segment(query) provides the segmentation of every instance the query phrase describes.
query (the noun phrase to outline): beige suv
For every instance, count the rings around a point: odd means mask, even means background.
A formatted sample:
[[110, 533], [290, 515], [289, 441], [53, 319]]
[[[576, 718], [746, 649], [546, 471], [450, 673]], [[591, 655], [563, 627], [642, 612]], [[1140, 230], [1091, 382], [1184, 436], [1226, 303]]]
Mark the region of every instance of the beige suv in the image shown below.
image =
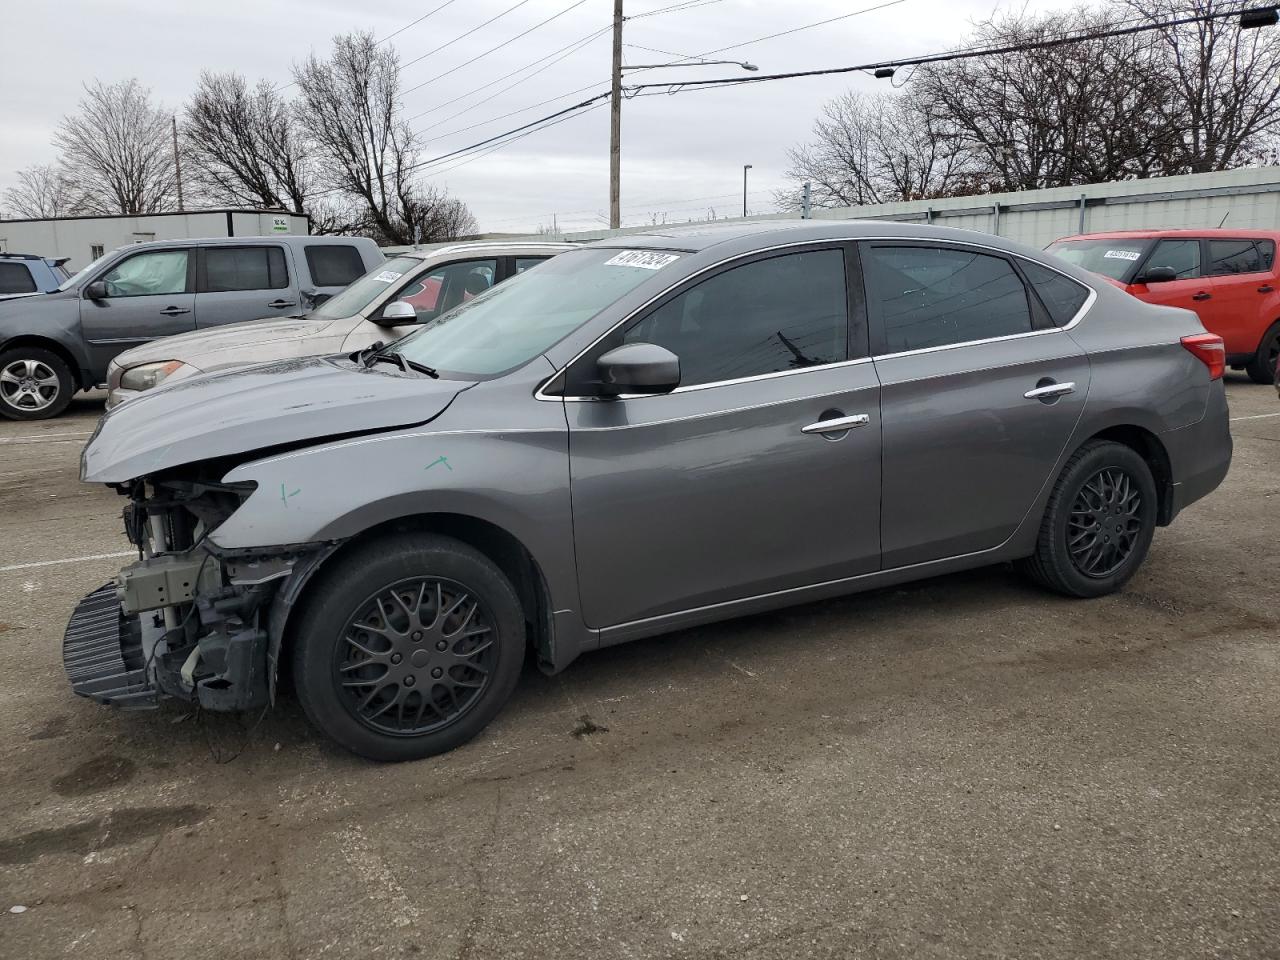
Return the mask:
[[155, 340], [118, 355], [108, 369], [109, 409], [163, 382], [189, 377], [211, 370], [276, 360], [359, 351], [379, 341], [391, 342], [489, 288], [572, 247], [562, 243], [502, 243], [474, 242], [399, 254], [372, 269], [336, 295], [303, 316], [238, 323]]

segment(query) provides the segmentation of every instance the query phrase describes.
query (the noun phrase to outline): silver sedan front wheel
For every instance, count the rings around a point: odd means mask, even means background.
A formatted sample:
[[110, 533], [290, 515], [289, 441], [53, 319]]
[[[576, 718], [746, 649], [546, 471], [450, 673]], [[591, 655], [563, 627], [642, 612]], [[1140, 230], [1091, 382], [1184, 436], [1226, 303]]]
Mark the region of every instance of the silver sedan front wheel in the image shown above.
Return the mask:
[[0, 354], [0, 414], [11, 419], [28, 420], [43, 419], [59, 415], [70, 401], [74, 386], [70, 371], [62, 359], [50, 351], [39, 348], [18, 347]]

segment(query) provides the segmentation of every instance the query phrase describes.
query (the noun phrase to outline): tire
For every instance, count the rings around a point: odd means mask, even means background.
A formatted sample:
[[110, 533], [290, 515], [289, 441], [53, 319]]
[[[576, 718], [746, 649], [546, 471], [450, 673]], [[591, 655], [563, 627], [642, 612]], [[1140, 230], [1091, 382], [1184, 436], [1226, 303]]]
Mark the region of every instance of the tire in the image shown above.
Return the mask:
[[49, 350], [34, 346], [18, 346], [0, 352], [0, 415], [12, 420], [36, 420], [56, 417], [64, 411], [70, 402], [76, 387], [70, 368], [59, 355]]
[[1246, 373], [1254, 383], [1272, 385], [1276, 382], [1276, 365], [1280, 355], [1280, 324], [1276, 324], [1264, 335], [1255, 355], [1245, 366]]
[[1048, 501], [1033, 555], [1018, 565], [1034, 582], [1064, 595], [1083, 598], [1103, 596], [1119, 589], [1136, 571], [1145, 558], [1153, 538], [1157, 515], [1157, 490], [1149, 466], [1132, 448], [1114, 442], [1093, 440], [1080, 448], [1065, 464]]
[[414, 760], [451, 750], [476, 736], [504, 706], [520, 676], [526, 643], [524, 615], [515, 590], [494, 562], [467, 544], [438, 535], [396, 535], [370, 542], [322, 569], [311, 587], [293, 639], [293, 677], [298, 696], [307, 718], [321, 731], [359, 756], [380, 761]]

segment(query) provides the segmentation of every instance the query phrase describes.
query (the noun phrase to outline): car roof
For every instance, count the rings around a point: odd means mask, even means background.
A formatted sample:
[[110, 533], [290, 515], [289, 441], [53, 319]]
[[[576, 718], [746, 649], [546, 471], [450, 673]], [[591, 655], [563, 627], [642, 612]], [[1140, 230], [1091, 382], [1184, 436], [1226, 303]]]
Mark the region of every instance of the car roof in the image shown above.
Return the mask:
[[325, 245], [336, 244], [373, 243], [369, 238], [342, 236], [326, 236], [303, 234], [276, 234], [272, 235], [250, 235], [226, 237], [186, 238], [174, 238], [121, 245], [120, 250], [141, 248], [166, 247], [177, 245], [214, 245], [259, 244], [265, 242], [302, 242]]
[[387, 253], [388, 258], [395, 257], [407, 257], [425, 260], [434, 260], [442, 256], [452, 256], [460, 253], [487, 252], [496, 256], [525, 254], [556, 253], [579, 248], [579, 244], [554, 241], [466, 241], [437, 247], [426, 250], [410, 250], [394, 253]]
[[1059, 242], [1070, 240], [1103, 239], [1144, 239], [1189, 237], [1212, 239], [1280, 239], [1280, 231], [1272, 231], [1248, 229], [1207, 228], [1203, 229], [1185, 228], [1157, 229], [1114, 231], [1080, 234], [1060, 238]]

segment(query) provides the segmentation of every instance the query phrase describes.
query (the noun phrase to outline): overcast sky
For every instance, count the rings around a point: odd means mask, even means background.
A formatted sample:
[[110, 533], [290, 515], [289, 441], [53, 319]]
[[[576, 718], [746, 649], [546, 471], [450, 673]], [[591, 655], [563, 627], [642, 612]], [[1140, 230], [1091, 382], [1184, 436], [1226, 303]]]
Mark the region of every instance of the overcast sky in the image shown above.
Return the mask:
[[[381, 39], [445, 1], [423, 0], [414, 4], [354, 3], [344, 0], [231, 0], [200, 4], [157, 0], [61, 0], [61, 3], [9, 3], [0, 48], [0, 189], [12, 185], [17, 169], [56, 159], [49, 139], [61, 115], [74, 110], [84, 82], [138, 78], [166, 108], [179, 109], [204, 68], [288, 83], [292, 64], [312, 51], [325, 52], [334, 34], [365, 28]], [[623, 225], [649, 222], [654, 215], [673, 221], [741, 213], [743, 164], [751, 164], [748, 201], [753, 213], [771, 209], [771, 191], [785, 184], [786, 149], [806, 138], [822, 102], [850, 88], [881, 90], [886, 82], [857, 75], [774, 82], [722, 90], [628, 100], [623, 105]], [[608, 215], [608, 107], [604, 106], [477, 159], [443, 170], [434, 178], [468, 203], [485, 231], [520, 231], [550, 224], [554, 213], [562, 229], [600, 226]], [[961, 39], [969, 22], [996, 10], [996, 0], [905, 0], [893, 6], [711, 56], [747, 59], [765, 72], [815, 69], [948, 49]], [[420, 114], [608, 25], [613, 0], [586, 0], [563, 16], [470, 65], [454, 68], [571, 5], [575, 0], [527, 0], [519, 8], [402, 71], [405, 88], [439, 77], [405, 96], [405, 116]], [[519, 79], [508, 80], [412, 121], [424, 139], [423, 158], [434, 157], [527, 122], [607, 88], [611, 44], [607, 33], [486, 103], [473, 105]], [[643, 17], [678, 0], [626, 0], [625, 42], [686, 55], [698, 54], [878, 5], [885, 0], [713, 0], [700, 7]], [[457, 0], [390, 40], [406, 63], [514, 6], [518, 0]], [[696, 79], [744, 72], [732, 66], [701, 66], [638, 74], [634, 81]], [[471, 126], [588, 85], [588, 91], [461, 132]], [[648, 65], [673, 58], [628, 46], [623, 61]], [[1032, 9], [1057, 6], [1032, 0]]]

